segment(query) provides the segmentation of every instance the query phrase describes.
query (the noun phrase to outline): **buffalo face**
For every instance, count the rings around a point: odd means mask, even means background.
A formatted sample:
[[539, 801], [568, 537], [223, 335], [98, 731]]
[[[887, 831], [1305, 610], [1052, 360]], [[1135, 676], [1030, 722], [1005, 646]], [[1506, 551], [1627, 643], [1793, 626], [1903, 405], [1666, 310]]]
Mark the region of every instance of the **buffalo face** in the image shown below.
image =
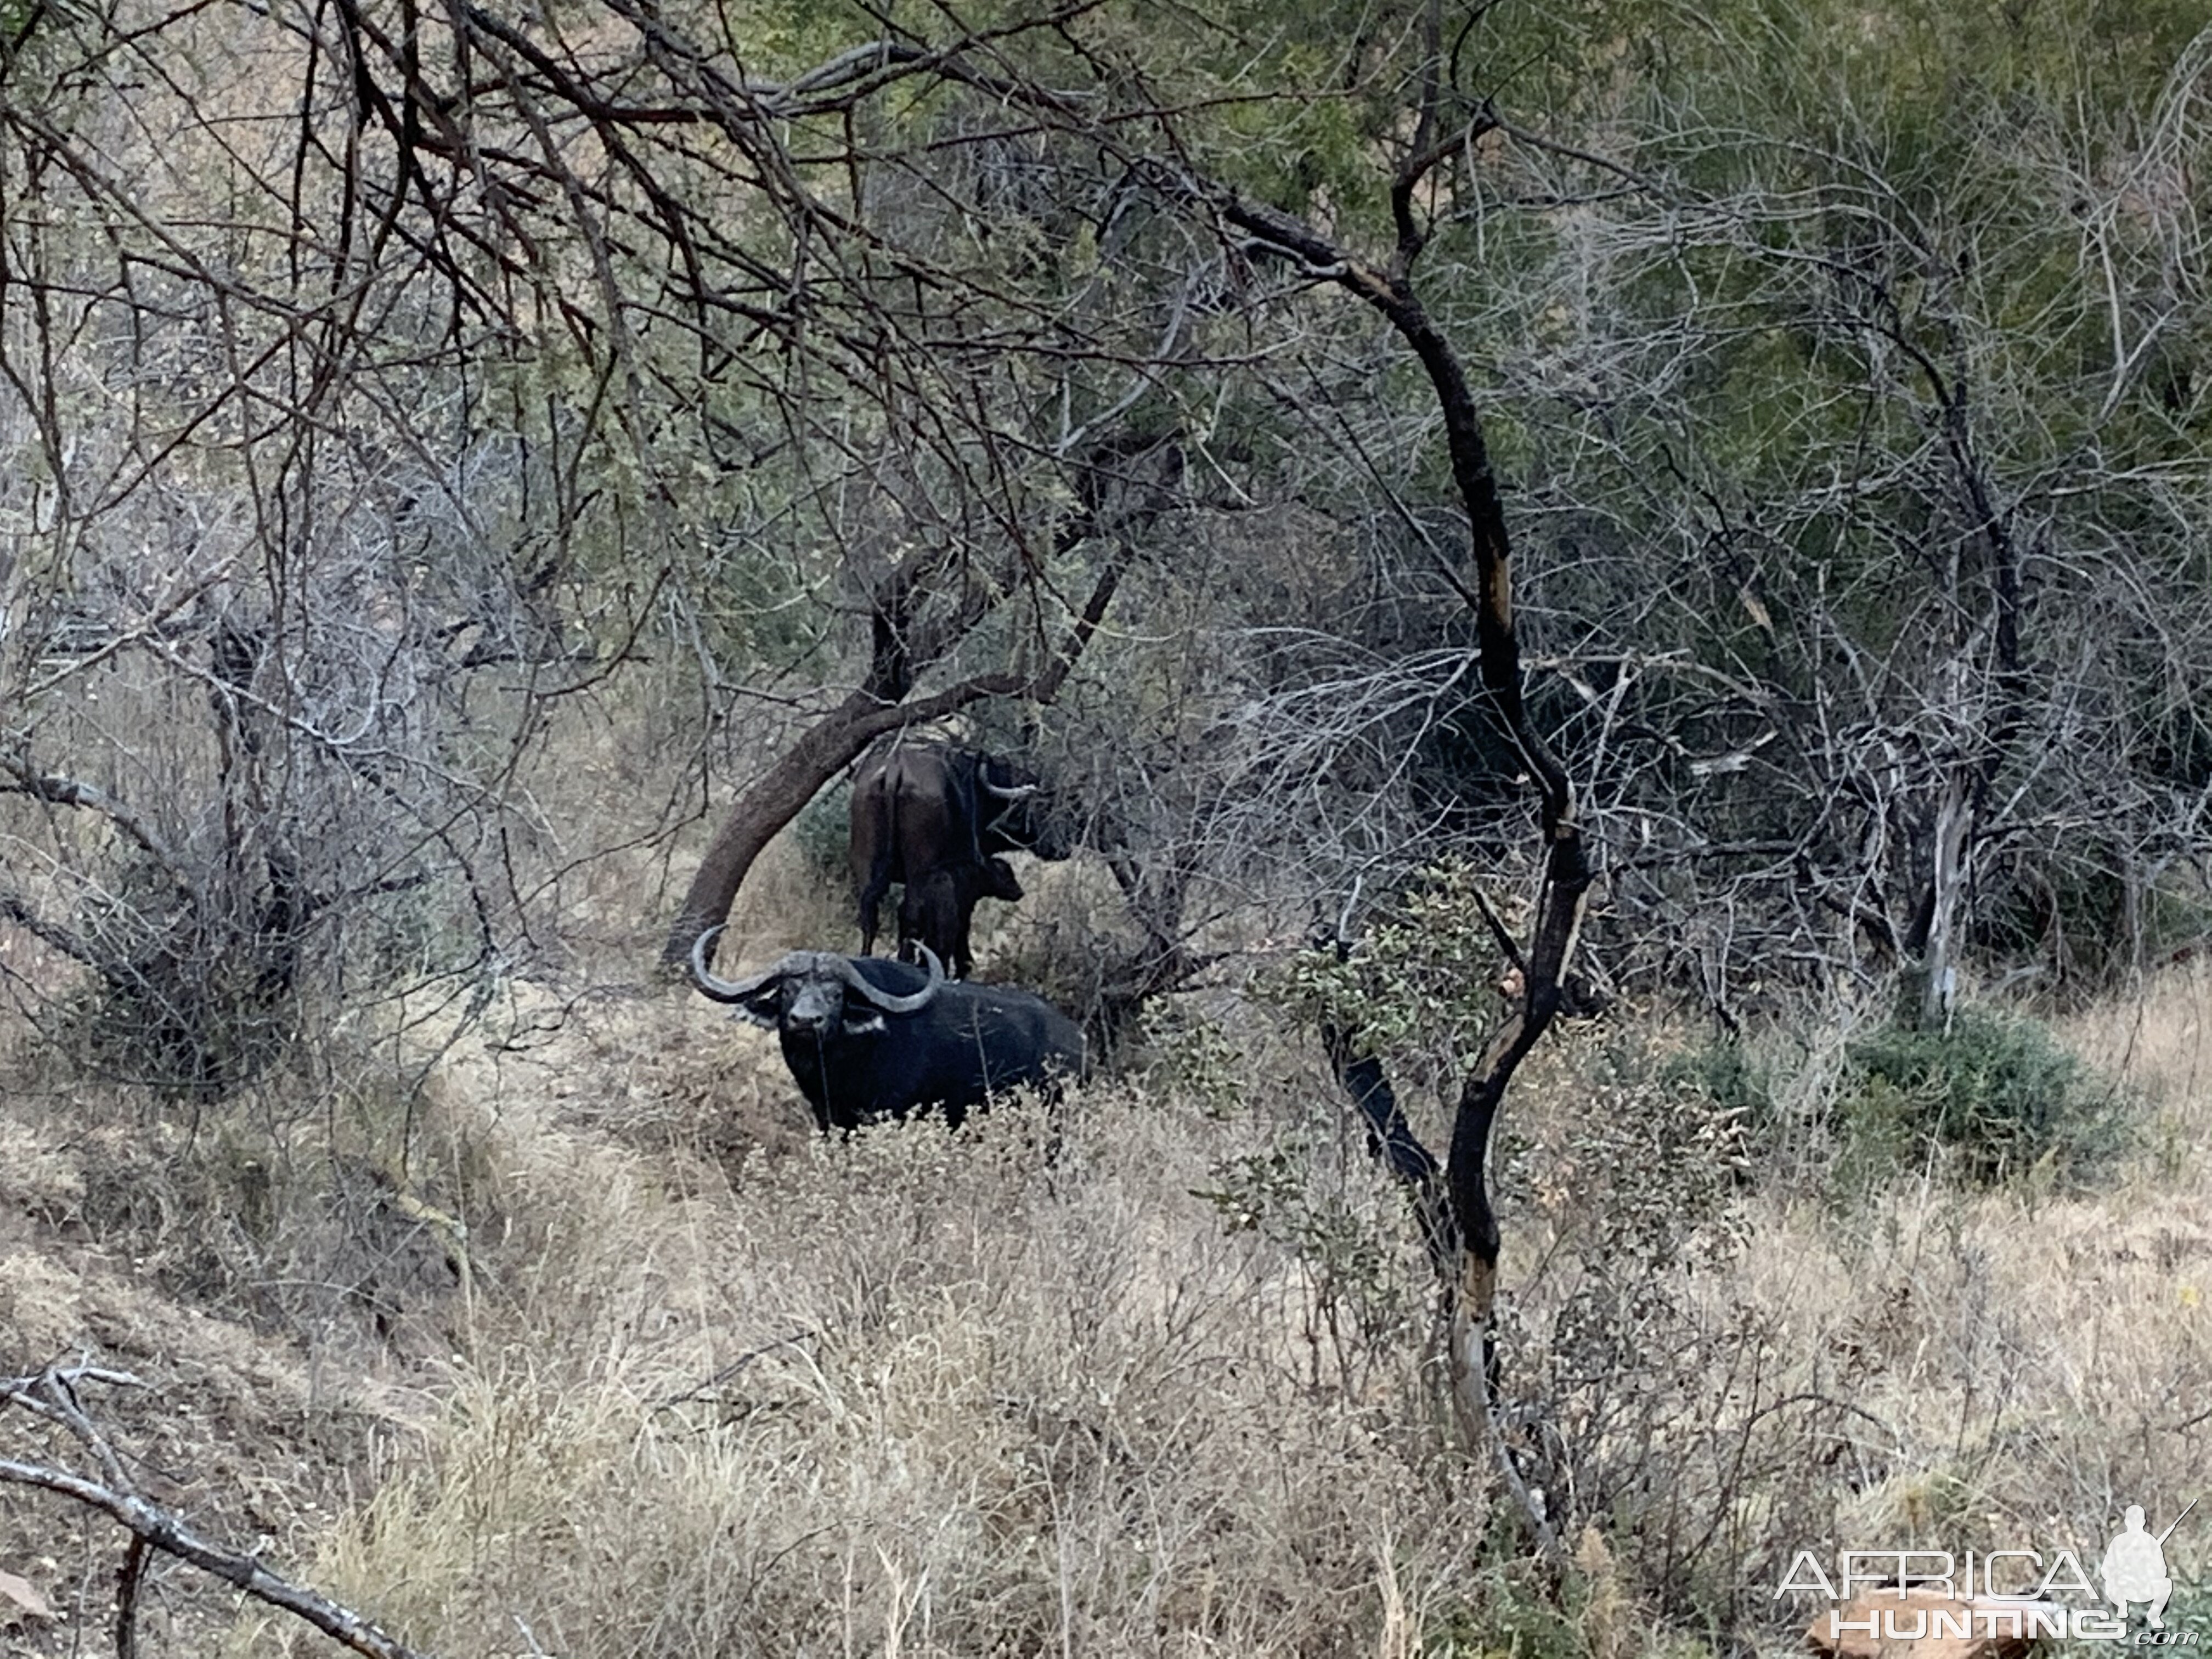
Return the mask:
[[978, 844], [985, 854], [1024, 850], [1048, 861], [1063, 860], [1072, 856], [1078, 843], [1074, 817], [1062, 793], [1045, 785], [1035, 773], [996, 757], [979, 757], [977, 779], [981, 824]]
[[694, 945], [690, 963], [696, 985], [708, 998], [735, 1006], [740, 1015], [756, 1024], [781, 1032], [820, 1037], [836, 1032], [855, 1035], [883, 1030], [884, 1015], [912, 1013], [929, 1006], [945, 980], [940, 962], [927, 951], [928, 981], [917, 991], [903, 994], [879, 984], [851, 959], [831, 952], [792, 951], [763, 973], [738, 982], [718, 979], [706, 965], [706, 955], [720, 927], [702, 933]]

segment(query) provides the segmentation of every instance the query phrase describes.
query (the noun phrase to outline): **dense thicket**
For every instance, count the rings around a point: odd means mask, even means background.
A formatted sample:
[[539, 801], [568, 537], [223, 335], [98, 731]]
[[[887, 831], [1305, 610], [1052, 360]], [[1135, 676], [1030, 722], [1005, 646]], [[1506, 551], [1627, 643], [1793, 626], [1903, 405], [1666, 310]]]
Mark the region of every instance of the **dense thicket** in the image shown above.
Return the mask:
[[[0, 981], [37, 1026], [64, 1111], [140, 1092], [80, 1089], [88, 1073], [195, 1109], [145, 1112], [81, 1178], [47, 1173], [40, 1219], [245, 1317], [520, 1364], [484, 1396], [495, 1456], [461, 1449], [424, 1490], [371, 1506], [432, 1602], [475, 1550], [544, 1579], [543, 1516], [634, 1535], [672, 1484], [656, 1438], [746, 1443], [775, 1473], [732, 1461], [669, 1506], [668, 1557], [742, 1591], [643, 1600], [592, 1594], [655, 1651], [702, 1630], [787, 1632], [846, 1597], [866, 1505], [823, 1525], [820, 1445], [901, 1461], [865, 1409], [775, 1451], [792, 1401], [974, 1342], [975, 1366], [915, 1417], [951, 1451], [900, 1497], [915, 1534], [981, 1516], [975, 1638], [1076, 1644], [1071, 1561], [1152, 1641], [1206, 1613], [1153, 1612], [1171, 1508], [1210, 1607], [1217, 1560], [1255, 1555], [1267, 1588], [1218, 1622], [1243, 1647], [1367, 1637], [1364, 1565], [1408, 1529], [1437, 1568], [1411, 1638], [1496, 1642], [1470, 1561], [1595, 1588], [1588, 1650], [1624, 1651], [1609, 1538], [1641, 1556], [1637, 1605], [1722, 1645], [1766, 1636], [1792, 1540], [1835, 1535], [1844, 1488], [2101, 1516], [2124, 1398], [2154, 1470], [2199, 1419], [2192, 1244], [2162, 1219], [2115, 1258], [2146, 1266], [2131, 1391], [2083, 1392], [2101, 1211], [2008, 1279], [1977, 1240], [2019, 1220], [1857, 1201], [1905, 1159], [2005, 1200], [2104, 1177], [2142, 1115], [2036, 1026], [1959, 1005], [1964, 990], [2070, 995], [2147, 967], [2203, 933], [2212, 841], [2212, 349], [2203, 180], [2212, 175], [2212, 29], [2166, 0], [1668, 4], [0, 0]], [[1208, 1012], [1173, 1012], [1071, 1137], [1080, 1181], [969, 1145], [842, 1144], [763, 1178], [719, 1051], [684, 1058], [666, 1006], [599, 994], [681, 957], [793, 824], [837, 844], [833, 781], [872, 739], [915, 727], [1019, 752], [1083, 807], [1088, 849], [1009, 969], [1127, 1030], [1128, 1015], [1201, 982]], [[1463, 1419], [1502, 1454], [1480, 1481], [1421, 1422], [1410, 1229], [1291, 1095], [1269, 1005], [1316, 1026], [1394, 1174], [1419, 1189]], [[689, 1319], [709, 1382], [625, 1380], [604, 1418], [605, 1462], [517, 1525], [490, 1503], [449, 1532], [430, 1523], [519, 1467], [500, 1415]], [[1489, 1135], [1513, 1071], [1557, 1013], [1659, 990], [1735, 1030], [1808, 1000], [1825, 1052], [1778, 1082], [1757, 1044], [1646, 1054], [1608, 1030], [1549, 1084], [1572, 1104]], [[1802, 1210], [1814, 1160], [1848, 1222], [1788, 1269], [1832, 1279], [1832, 1318], [1801, 1320], [1800, 1285], [1737, 1278], [1745, 1193]], [[527, 1084], [445, 1110], [426, 1058], [502, 986], [520, 1011], [501, 1039], [550, 1062]], [[1258, 1234], [1296, 1267], [1311, 1374], [1285, 1384], [1267, 1279], [1206, 1311], [1218, 1226]], [[1340, 1511], [1274, 1529], [1275, 1403], [1310, 1406]], [[1499, 1238], [1490, 1182], [1548, 1245], [1492, 1328]], [[1097, 1503], [1091, 1554], [1054, 1553], [1069, 1446]], [[1118, 1429], [1099, 1379], [1209, 1390]], [[579, 1364], [549, 1364], [540, 1297], [584, 1306]], [[1430, 1085], [1457, 1110], [1440, 1159], [1399, 1108]], [[710, 1133], [729, 1187], [691, 1206]], [[1133, 1469], [1192, 1474], [1164, 1509]], [[1859, 1402], [1887, 1376], [1910, 1434]]]
[[[1580, 786], [1606, 879], [1593, 938], [1600, 976], [1688, 984], [1723, 1014], [1778, 986], [1914, 970], [1932, 1006], [1959, 963], [2060, 979], [2142, 960], [2194, 916], [2212, 758], [2199, 693], [2208, 655], [2203, 225], [2209, 43], [2183, 7], [2087, 3], [1944, 9], [1370, 7], [1352, 27], [1252, 7], [692, 11], [625, 1], [529, 18], [397, 1], [301, 9], [9, 9], [0, 125], [6, 632], [0, 905], [86, 977], [72, 1029], [97, 1052], [173, 1084], [218, 1088], [280, 1043], [308, 984], [356, 995], [424, 973], [478, 973], [560, 943], [562, 883], [617, 839], [665, 842], [745, 780], [757, 808], [720, 885], [875, 731], [963, 712], [1056, 758], [1110, 818], [1155, 954], [1241, 909], [1271, 924], [1364, 906], [1446, 849], [1513, 863], [1521, 762], [1486, 719], [1460, 574], [1465, 532], [1432, 390], [1374, 311], [1237, 218], [1233, 201], [1288, 213], [1354, 258], [1384, 259], [1395, 234], [1389, 187], [1422, 143], [1461, 135], [1418, 173], [1422, 301], [1474, 374], [1518, 538], [1532, 711]], [[632, 732], [605, 791], [633, 805], [581, 840], [518, 781], [564, 705]], [[76, 981], [52, 965], [15, 982], [40, 1000]]]

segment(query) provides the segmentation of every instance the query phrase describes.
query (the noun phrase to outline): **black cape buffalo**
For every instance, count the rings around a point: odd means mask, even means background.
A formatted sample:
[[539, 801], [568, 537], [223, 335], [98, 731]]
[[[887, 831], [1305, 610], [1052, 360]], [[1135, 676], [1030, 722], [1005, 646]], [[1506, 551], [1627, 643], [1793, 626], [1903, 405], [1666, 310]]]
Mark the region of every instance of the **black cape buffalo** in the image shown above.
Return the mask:
[[[1066, 859], [1074, 850], [1064, 804], [1035, 775], [999, 757], [939, 744], [908, 741], [878, 749], [863, 758], [854, 774], [851, 804], [850, 865], [857, 894], [863, 956], [872, 950], [878, 928], [878, 906], [893, 882], [914, 884], [939, 868], [985, 870], [987, 860], [1006, 852], [1026, 851], [1047, 860]], [[966, 878], [967, 895], [957, 932], [963, 933], [975, 899], [993, 890], [980, 874]], [[949, 939], [927, 941], [944, 957]]]
[[1002, 857], [990, 856], [981, 864], [946, 864], [907, 883], [898, 914], [900, 959], [912, 961], [912, 947], [918, 945], [930, 950], [949, 967], [954, 977], [964, 980], [973, 975], [971, 925], [975, 905], [983, 896], [1011, 902], [1021, 900], [1024, 893], [1011, 866]]
[[817, 951], [792, 951], [762, 974], [738, 981], [720, 981], [705, 964], [717, 927], [696, 940], [690, 962], [696, 985], [709, 999], [734, 1006], [747, 1020], [777, 1031], [783, 1058], [824, 1133], [939, 1106], [954, 1126], [994, 1093], [1082, 1073], [1085, 1041], [1078, 1025], [1042, 1000], [1015, 989], [948, 981], [934, 953], [926, 952], [926, 969], [891, 960]]

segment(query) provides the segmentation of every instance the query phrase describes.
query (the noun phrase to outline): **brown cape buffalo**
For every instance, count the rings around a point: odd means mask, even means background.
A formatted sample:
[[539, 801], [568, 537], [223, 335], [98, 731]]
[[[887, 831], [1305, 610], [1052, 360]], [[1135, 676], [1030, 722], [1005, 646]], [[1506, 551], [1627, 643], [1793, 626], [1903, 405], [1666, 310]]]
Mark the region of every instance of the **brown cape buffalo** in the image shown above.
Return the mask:
[[[912, 919], [931, 918], [929, 929], [918, 936], [941, 957], [962, 957], [975, 902], [1013, 884], [1010, 867], [1002, 879], [986, 862], [997, 854], [1022, 850], [1051, 860], [1069, 857], [1074, 844], [1063, 804], [1033, 774], [997, 756], [935, 743], [907, 741], [878, 749], [864, 758], [854, 773], [851, 806], [850, 865], [857, 894], [863, 956], [873, 950], [878, 904], [894, 881], [914, 889], [939, 870], [953, 872], [950, 884], [940, 884]], [[956, 958], [955, 972], [964, 973], [969, 964]]]

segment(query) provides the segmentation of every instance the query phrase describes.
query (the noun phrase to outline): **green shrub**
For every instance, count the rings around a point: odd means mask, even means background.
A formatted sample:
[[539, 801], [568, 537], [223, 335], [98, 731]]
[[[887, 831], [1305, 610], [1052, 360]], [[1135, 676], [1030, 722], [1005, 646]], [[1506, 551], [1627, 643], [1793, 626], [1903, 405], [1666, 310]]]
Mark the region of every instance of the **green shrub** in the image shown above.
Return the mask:
[[844, 883], [848, 878], [848, 861], [851, 790], [849, 781], [840, 779], [817, 794], [794, 818], [790, 832], [809, 872], [825, 883]]
[[1747, 1127], [1762, 1133], [1771, 1126], [1778, 1115], [1772, 1066], [1741, 1041], [1712, 1041], [1668, 1058], [1658, 1069], [1658, 1081], [1665, 1087], [1693, 1089], [1723, 1111], [1741, 1115]]
[[2175, 1638], [2188, 1637], [2188, 1644], [2197, 1652], [2203, 1652], [2206, 1643], [2212, 1642], [2212, 1588], [2200, 1577], [2192, 1582], [2169, 1557], [2169, 1566], [2176, 1583], [2175, 1591], [2164, 1616], [2166, 1626]]
[[1247, 1104], [1249, 1073], [1245, 1053], [1218, 1020], [1185, 1003], [1171, 1000], [1152, 1003], [1142, 1011], [1140, 1028], [1148, 1095], [1157, 1099], [1194, 1105], [1205, 1116], [1218, 1121], [1236, 1116]]
[[2117, 1155], [2125, 1144], [2129, 1105], [2116, 1089], [2060, 1045], [2039, 1022], [1984, 1007], [1958, 1009], [1946, 1031], [1892, 1024], [1851, 1044], [1838, 1114], [1841, 1125], [1860, 1149], [1918, 1158], [1941, 1153], [1968, 1180], [1987, 1184], [2040, 1167], [2077, 1180]]

